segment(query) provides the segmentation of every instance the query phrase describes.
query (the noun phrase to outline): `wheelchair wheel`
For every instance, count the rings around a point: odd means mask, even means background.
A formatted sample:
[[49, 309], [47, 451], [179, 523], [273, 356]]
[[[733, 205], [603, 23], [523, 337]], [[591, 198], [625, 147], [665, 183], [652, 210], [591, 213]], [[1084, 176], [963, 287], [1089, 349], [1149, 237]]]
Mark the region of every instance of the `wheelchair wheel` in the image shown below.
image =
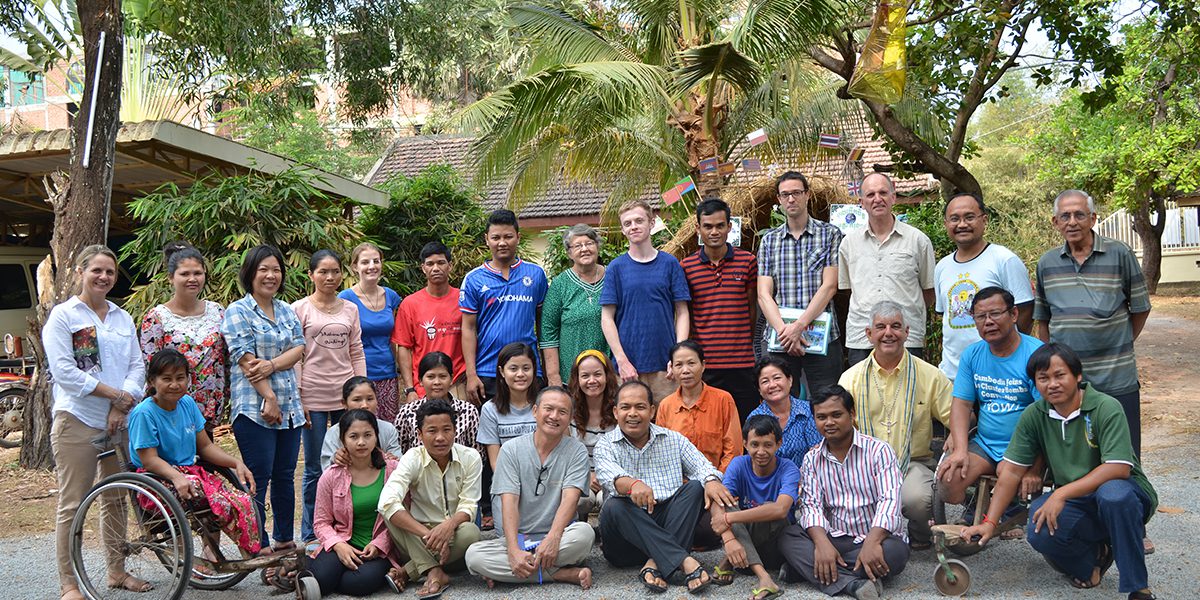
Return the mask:
[[299, 577], [297, 581], [296, 593], [299, 600], [320, 600], [322, 596], [318, 582], [313, 576]]
[[[192, 544], [194, 556], [215, 562], [224, 562], [252, 558], [250, 554], [243, 551], [237, 546], [236, 541], [220, 529], [211, 517], [193, 514], [191, 520]], [[218, 591], [230, 588], [249, 576], [249, 571], [227, 573], [215, 572], [201, 565], [199, 561], [193, 560], [192, 574], [190, 584], [192, 588]], [[204, 465], [206, 469], [227, 479], [234, 488], [246, 491], [230, 470], [226, 468]]]
[[[935, 567], [934, 578], [934, 585], [943, 596], [961, 597], [969, 590], [971, 581], [969, 568], [962, 561], [955, 559], [948, 559], [945, 568], [940, 564]], [[947, 567], [953, 575], [946, 573]]]
[[[91, 490], [81, 503], [72, 523], [69, 550], [74, 573], [81, 592], [89, 599], [117, 599], [124, 598], [178, 600], [185, 591], [191, 571], [191, 537], [187, 527], [187, 516], [177, 499], [161, 484], [150, 477], [136, 473], [120, 473], [104, 479]], [[127, 572], [150, 583], [154, 588], [149, 592], [139, 593], [108, 587], [108, 556], [118, 556]]]

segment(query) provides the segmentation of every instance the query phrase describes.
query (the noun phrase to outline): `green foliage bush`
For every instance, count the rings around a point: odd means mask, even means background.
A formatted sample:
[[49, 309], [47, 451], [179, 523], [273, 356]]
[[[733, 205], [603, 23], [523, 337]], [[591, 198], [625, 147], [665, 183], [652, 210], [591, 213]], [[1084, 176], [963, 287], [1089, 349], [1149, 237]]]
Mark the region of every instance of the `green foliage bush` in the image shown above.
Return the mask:
[[231, 177], [212, 176], [199, 180], [186, 191], [171, 183], [130, 203], [130, 215], [142, 225], [131, 242], [122, 247], [121, 260], [149, 278], [149, 283], [136, 287], [124, 306], [136, 318], [155, 305], [168, 300], [172, 292], [166, 277], [161, 249], [168, 241], [187, 240], [205, 255], [208, 264], [208, 277], [204, 296], [225, 305], [243, 296], [236, 278], [245, 251], [260, 244], [274, 244], [284, 253], [287, 273], [280, 299], [291, 302], [309, 293], [308, 260], [315, 250], [327, 248], [343, 254], [367, 238], [359, 227], [345, 215], [342, 203], [335, 202], [311, 184], [313, 173], [303, 169], [291, 169], [272, 175], [254, 173]]

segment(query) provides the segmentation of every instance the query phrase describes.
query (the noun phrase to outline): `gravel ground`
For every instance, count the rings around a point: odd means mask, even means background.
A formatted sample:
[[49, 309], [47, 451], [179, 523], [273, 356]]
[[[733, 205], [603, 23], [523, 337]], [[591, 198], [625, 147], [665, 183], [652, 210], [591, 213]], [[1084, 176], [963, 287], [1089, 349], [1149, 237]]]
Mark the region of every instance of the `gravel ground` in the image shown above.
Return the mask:
[[[1200, 538], [1200, 474], [1192, 467], [1200, 458], [1200, 435], [1180, 436], [1147, 452], [1147, 471], [1161, 498], [1160, 511], [1151, 522], [1148, 530], [1158, 549], [1148, 560], [1151, 583], [1159, 598], [1190, 598], [1200, 595], [1194, 573], [1200, 570], [1200, 557], [1185, 548], [1186, 540]], [[1122, 598], [1117, 592], [1117, 575], [1114, 567], [1097, 592], [1076, 591], [1021, 540], [993, 542], [985, 552], [964, 559], [972, 571], [972, 584], [967, 596], [993, 598]], [[564, 584], [537, 586], [499, 586], [490, 592], [480, 578], [457, 576], [444, 597], [448, 599], [468, 598], [591, 599], [645, 597], [645, 591], [635, 580], [636, 570], [610, 568], [595, 548], [588, 563], [595, 572], [593, 589], [586, 591]], [[46, 535], [6, 541], [9, 550], [0, 561], [0, 572], [6, 573], [6, 583], [0, 590], [0, 599], [55, 598], [53, 536]], [[885, 597], [900, 599], [934, 598], [938, 596], [931, 579], [937, 561], [933, 551], [915, 553], [904, 572], [885, 584]], [[270, 592], [252, 576], [227, 592], [188, 591], [185, 598], [237, 600], [266, 597]], [[721, 599], [748, 598], [756, 578], [740, 576], [730, 587], [711, 586], [703, 595]], [[819, 598], [823, 595], [805, 584], [786, 584], [784, 596], [794, 598]], [[722, 557], [718, 551], [699, 556], [706, 565], [714, 565]], [[683, 587], [673, 587], [664, 598], [682, 598], [687, 596]], [[411, 588], [404, 596], [416, 598]], [[379, 593], [376, 597], [388, 597], [391, 593]]]

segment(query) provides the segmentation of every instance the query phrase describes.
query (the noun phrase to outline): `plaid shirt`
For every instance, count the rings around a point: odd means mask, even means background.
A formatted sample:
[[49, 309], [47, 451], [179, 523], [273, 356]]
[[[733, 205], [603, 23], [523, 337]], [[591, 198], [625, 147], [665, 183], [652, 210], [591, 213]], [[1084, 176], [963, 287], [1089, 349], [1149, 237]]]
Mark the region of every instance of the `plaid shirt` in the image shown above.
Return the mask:
[[619, 427], [601, 436], [594, 449], [594, 461], [597, 478], [609, 496], [620, 496], [615, 489], [615, 480], [621, 477], [630, 477], [643, 481], [653, 490], [656, 501], [663, 501], [673, 496], [684, 483], [686, 479], [703, 481], [720, 480], [721, 474], [688, 439], [679, 433], [650, 423], [650, 438], [640, 450], [629, 441]]
[[821, 527], [832, 537], [852, 535], [855, 543], [863, 542], [872, 527], [880, 527], [906, 540], [906, 530], [901, 514], [901, 475], [896, 456], [889, 445], [881, 440], [863, 434], [855, 429], [852, 445], [843, 461], [839, 461], [828, 449], [824, 440], [808, 453], [801, 468], [801, 516], [799, 524], [802, 528]]
[[295, 368], [275, 372], [269, 377], [270, 385], [276, 396], [282, 417], [280, 424], [268, 424], [261, 418], [261, 405], [262, 399], [237, 364], [242, 355], [250, 354], [258, 358], [273, 359], [291, 348], [305, 345], [302, 327], [296, 314], [291, 307], [278, 299], [273, 300], [274, 320], [269, 319], [252, 297], [248, 294], [228, 306], [220, 328], [229, 349], [231, 422], [242, 414], [264, 428], [287, 429], [303, 426], [306, 422], [300, 400]]
[[[838, 228], [828, 223], [809, 217], [804, 231], [798, 238], [791, 235], [786, 222], [779, 227], [766, 231], [761, 238], [758, 254], [759, 275], [774, 278], [774, 298], [779, 307], [805, 309], [821, 285], [825, 267], [838, 267], [839, 247], [844, 236]], [[832, 298], [827, 308], [834, 317], [831, 322], [830, 337], [836, 340], [840, 334]]]

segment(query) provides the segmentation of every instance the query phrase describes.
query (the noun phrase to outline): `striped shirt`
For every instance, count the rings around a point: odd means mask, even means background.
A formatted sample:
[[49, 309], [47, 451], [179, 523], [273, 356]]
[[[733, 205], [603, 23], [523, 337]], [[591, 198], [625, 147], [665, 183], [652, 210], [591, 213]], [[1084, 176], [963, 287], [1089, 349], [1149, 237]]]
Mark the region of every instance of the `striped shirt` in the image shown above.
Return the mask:
[[229, 349], [231, 422], [243, 414], [261, 427], [273, 429], [288, 429], [302, 426], [307, 422], [301, 405], [295, 368], [277, 371], [269, 377], [270, 385], [276, 396], [282, 419], [279, 424], [267, 424], [261, 416], [261, 398], [243, 372], [237, 365], [242, 355], [249, 354], [262, 359], [274, 359], [291, 348], [306, 345], [302, 326], [296, 314], [290, 306], [278, 299], [273, 299], [274, 321], [268, 317], [250, 294], [228, 305], [220, 329]]
[[804, 528], [821, 527], [832, 537], [853, 536], [855, 543], [861, 543], [872, 528], [879, 527], [908, 540], [901, 513], [901, 474], [895, 453], [887, 443], [854, 430], [853, 441], [844, 461], [839, 461], [827, 448], [824, 440], [807, 454], [801, 469], [801, 509], [800, 526]]
[[[774, 298], [779, 307], [805, 309], [821, 285], [825, 268], [838, 266], [840, 246], [844, 236], [838, 228], [828, 223], [810, 217], [803, 232], [797, 237], [791, 236], [786, 223], [763, 234], [758, 251], [759, 272], [761, 276], [774, 278]], [[832, 298], [826, 308], [834, 317], [831, 321], [830, 338], [837, 339], [840, 334]], [[769, 335], [769, 327], [763, 334]]]
[[717, 369], [750, 368], [755, 364], [752, 342], [753, 331], [749, 303], [757, 284], [757, 259], [754, 254], [728, 244], [725, 256], [719, 262], [713, 263], [702, 248], [695, 253], [684, 258], [681, 262], [691, 294], [691, 309], [694, 337], [704, 350], [706, 367]]
[[618, 496], [614, 482], [621, 477], [631, 477], [642, 481], [652, 489], [656, 501], [662, 501], [672, 497], [687, 480], [698, 480], [706, 483], [711, 480], [720, 480], [721, 475], [702, 453], [682, 434], [650, 423], [650, 438], [640, 450], [629, 441], [619, 427], [602, 435], [596, 445], [593, 456], [597, 478], [609, 496]]
[[1149, 312], [1151, 306], [1142, 270], [1133, 252], [1124, 243], [1095, 234], [1092, 252], [1082, 265], [1075, 260], [1066, 244], [1051, 249], [1041, 256], [1036, 269], [1037, 281], [1033, 319], [1049, 323], [1050, 340], [1070, 346], [1081, 358], [1086, 379], [1100, 391], [1110, 395], [1122, 395], [1138, 389], [1131, 314]]

